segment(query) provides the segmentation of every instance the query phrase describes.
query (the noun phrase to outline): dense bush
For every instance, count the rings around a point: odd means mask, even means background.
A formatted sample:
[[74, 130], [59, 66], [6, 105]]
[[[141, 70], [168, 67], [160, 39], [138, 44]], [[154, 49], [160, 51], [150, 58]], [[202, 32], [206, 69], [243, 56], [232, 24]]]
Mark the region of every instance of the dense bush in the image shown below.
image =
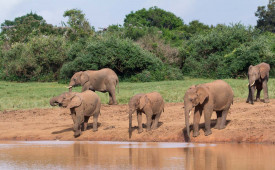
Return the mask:
[[81, 53], [68, 52], [72, 55], [73, 53], [74, 57], [69, 56], [69, 58], [74, 58], [73, 60], [66, 63], [61, 69], [61, 77], [62, 81], [70, 79], [73, 74], [78, 71], [87, 70], [96, 70], [107, 67], [112, 69], [119, 75], [122, 80], [125, 79], [133, 81], [148, 81], [170, 79], [177, 79], [182, 78], [182, 76], [179, 69], [173, 69], [173, 71], [168, 71], [172, 68], [163, 64], [155, 55], [149, 52], [144, 50], [132, 41], [128, 39], [122, 39], [115, 37], [103, 37], [96, 39], [91, 39], [87, 42], [86, 46], [77, 46], [83, 49], [77, 49], [72, 46], [72, 51], [81, 51]]
[[185, 44], [183, 52], [185, 56], [183, 67], [183, 72], [191, 76], [200, 77], [223, 78], [231, 78], [242, 77], [246, 75], [248, 68], [250, 64], [256, 64], [264, 61], [272, 65], [273, 65], [274, 61], [274, 53], [271, 52], [272, 39], [274, 39], [274, 35], [260, 36], [259, 31], [251, 28], [247, 28], [240, 24], [235, 24], [237, 25], [229, 26], [219, 25], [208, 32], [199, 34], [193, 37]]
[[38, 36], [40, 37], [35, 37], [31, 39], [28, 43], [16, 43], [11, 46], [11, 49], [3, 51], [2, 60], [1, 67], [2, 65], [3, 71], [1, 74], [1, 78], [5, 80], [22, 81], [52, 81], [57, 80], [58, 74], [59, 74], [59, 70], [66, 58], [66, 51], [65, 42], [64, 38], [53, 36]]

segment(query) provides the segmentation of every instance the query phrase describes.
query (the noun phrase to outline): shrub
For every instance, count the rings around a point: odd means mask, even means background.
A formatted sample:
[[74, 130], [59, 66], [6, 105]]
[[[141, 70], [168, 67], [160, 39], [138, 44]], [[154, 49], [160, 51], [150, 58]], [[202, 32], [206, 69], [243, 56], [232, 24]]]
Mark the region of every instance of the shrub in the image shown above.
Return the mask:
[[189, 41], [186, 42], [182, 51], [181, 51], [185, 56], [183, 60], [183, 73], [195, 77], [224, 78], [229, 78], [244, 77], [250, 64], [254, 65], [262, 62], [266, 62], [273, 65], [274, 61], [274, 51], [272, 54], [271, 48], [272, 40], [274, 39], [274, 35], [260, 36], [259, 31], [251, 28], [247, 28], [240, 24], [230, 26], [220, 25], [210, 31], [202, 33], [192, 37]]
[[1, 78], [5, 80], [22, 81], [52, 81], [57, 80], [58, 74], [59, 74], [59, 70], [66, 58], [65, 42], [64, 38], [53, 36], [39, 36], [33, 38], [27, 43], [16, 43], [12, 45], [10, 50], [3, 51], [3, 55], [2, 62], [3, 72]]
[[[114, 70], [119, 76], [122, 80], [141, 81], [148, 81], [161, 80], [165, 79], [165, 73], [164, 64], [153, 54], [141, 48], [136, 44], [132, 41], [128, 39], [121, 39], [117, 37], [101, 37], [97, 39], [90, 39], [88, 43], [82, 49], [82, 53], [75, 53], [76, 57], [62, 66], [60, 80], [63, 81], [70, 79], [73, 74], [78, 71], [89, 70], [97, 70], [103, 68], [110, 68]], [[155, 75], [161, 73], [163, 73], [158, 76]], [[173, 75], [167, 78], [167, 79], [171, 77], [172, 79]], [[136, 75], [136, 78], [132, 77]]]

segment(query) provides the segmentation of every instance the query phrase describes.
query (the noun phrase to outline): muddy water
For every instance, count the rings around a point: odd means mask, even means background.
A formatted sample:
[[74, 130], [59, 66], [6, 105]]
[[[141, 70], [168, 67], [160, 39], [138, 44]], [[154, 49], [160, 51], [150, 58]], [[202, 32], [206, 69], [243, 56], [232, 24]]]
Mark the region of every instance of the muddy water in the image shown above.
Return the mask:
[[81, 142], [42, 141], [38, 142], [0, 142], [0, 169], [191, 169], [200, 170], [207, 169], [216, 170], [214, 169], [223, 170], [230, 169], [239, 170], [250, 170], [257, 169], [266, 170], [275, 170], [275, 145], [251, 144], [198, 144], [176, 143], [145, 143], [111, 142]]

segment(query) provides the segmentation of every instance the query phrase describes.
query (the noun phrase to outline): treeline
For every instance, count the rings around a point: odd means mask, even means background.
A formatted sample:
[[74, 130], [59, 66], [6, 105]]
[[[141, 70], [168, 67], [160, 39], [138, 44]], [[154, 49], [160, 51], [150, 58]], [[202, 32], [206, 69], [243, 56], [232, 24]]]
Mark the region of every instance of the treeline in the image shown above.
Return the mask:
[[250, 64], [257, 64], [264, 61], [271, 65], [271, 76], [275, 76], [275, 48], [274, 21], [269, 18], [274, 16], [274, 0], [270, 0], [268, 8], [259, 7], [256, 13], [260, 21], [255, 28], [245, 26], [240, 23], [229, 25], [208, 26], [196, 20], [186, 24], [178, 17], [172, 13], [156, 7], [136, 11], [126, 15], [123, 25], [111, 25], [107, 28], [97, 31], [92, 27], [81, 10], [75, 9], [65, 11], [63, 16], [68, 18], [68, 22], [59, 27], [50, 25], [38, 14], [32, 13], [16, 18], [12, 21], [7, 20], [1, 24], [0, 45], [0, 79], [12, 81], [56, 81], [65, 82], [77, 71], [99, 69], [107, 67], [113, 69], [119, 76], [121, 81], [147, 81], [176, 80], [181, 79], [185, 76], [213, 78], [234, 78], [245, 77]]

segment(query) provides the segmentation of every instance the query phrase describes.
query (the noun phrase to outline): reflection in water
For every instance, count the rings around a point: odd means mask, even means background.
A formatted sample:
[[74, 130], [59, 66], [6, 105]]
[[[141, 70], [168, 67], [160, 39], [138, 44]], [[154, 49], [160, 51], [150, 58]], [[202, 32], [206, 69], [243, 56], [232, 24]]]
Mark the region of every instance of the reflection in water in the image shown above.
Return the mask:
[[224, 144], [210, 145], [179, 143], [141, 143], [135, 142], [131, 143], [127, 142], [17, 142], [15, 143], [0, 143], [0, 169], [62, 169], [103, 169], [101, 168], [110, 169], [180, 169], [201, 170], [205, 169], [218, 170], [240, 169], [244, 170], [263, 169], [274, 169], [275, 165], [275, 145], [251, 144]]

